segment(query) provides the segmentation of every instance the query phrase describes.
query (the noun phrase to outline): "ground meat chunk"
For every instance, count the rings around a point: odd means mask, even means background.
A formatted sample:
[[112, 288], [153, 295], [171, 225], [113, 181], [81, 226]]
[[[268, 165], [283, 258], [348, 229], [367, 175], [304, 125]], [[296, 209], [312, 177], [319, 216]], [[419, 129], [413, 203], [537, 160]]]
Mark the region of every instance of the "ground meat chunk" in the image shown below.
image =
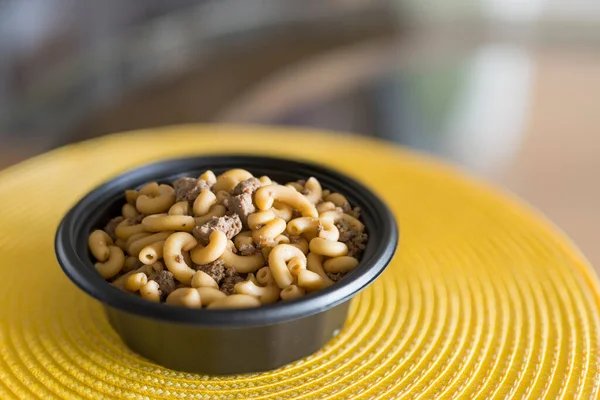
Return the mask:
[[365, 244], [369, 236], [365, 233], [362, 233], [353, 228], [344, 220], [340, 220], [335, 224], [338, 229], [340, 234], [339, 241], [345, 243], [348, 248], [348, 256], [355, 257], [359, 256], [361, 252], [365, 249]]
[[232, 269], [227, 269], [230, 275], [225, 277], [221, 283], [220, 289], [224, 294], [230, 295], [234, 293], [234, 288], [235, 284], [239, 283], [244, 281], [244, 278], [238, 274]]
[[253, 195], [256, 190], [262, 186], [261, 182], [257, 178], [253, 177], [236, 184], [238, 185], [232, 190], [231, 194], [235, 196], [239, 195], [243, 193], [247, 193]]
[[169, 294], [175, 290], [176, 286], [174, 275], [170, 271], [162, 270], [155, 275], [150, 277], [150, 279], [158, 283], [162, 299], [166, 298]]
[[226, 269], [223, 260], [218, 259], [208, 264], [202, 265], [198, 265], [194, 264], [195, 269], [199, 271], [203, 271], [214, 279], [218, 283], [222, 282], [220, 281], [225, 277], [226, 273]]
[[122, 216], [118, 216], [118, 217], [111, 219], [108, 223], [104, 228], [104, 230], [111, 238], [114, 242], [116, 239], [115, 230], [118, 225], [123, 221], [126, 219]]
[[326, 274], [329, 278], [330, 279], [335, 282], [339, 281], [344, 275], [345, 274], [340, 272], [338, 273], [334, 273], [326, 272]]
[[242, 256], [247, 256], [255, 254], [258, 250], [256, 247], [250, 244], [244, 244], [240, 247], [239, 251]]
[[176, 200], [177, 202], [186, 201], [192, 204], [202, 190], [206, 189], [210, 189], [210, 184], [206, 181], [202, 179], [197, 179], [188, 177], [184, 177], [176, 180], [173, 184], [174, 190], [175, 188]]
[[247, 227], [247, 220], [248, 216], [256, 211], [256, 209], [253, 203], [252, 195], [249, 193], [243, 193], [224, 200], [224, 204], [230, 214], [231, 213], [238, 215], [244, 227]]
[[358, 233], [353, 239], [346, 243], [349, 249], [347, 254], [348, 256], [358, 258], [366, 246], [365, 242], [366, 243], [368, 236], [366, 233]]
[[293, 209], [292, 212], [292, 219], [298, 218], [302, 217], [302, 213], [296, 209]]
[[242, 223], [237, 213], [232, 215], [228, 215], [221, 217], [212, 217], [209, 221], [202, 225], [194, 228], [192, 234], [204, 245], [208, 244], [210, 234], [215, 230], [219, 230], [226, 234], [227, 238], [231, 239], [242, 230]]
[[336, 221], [335, 225], [339, 232], [339, 241], [344, 243], [348, 241], [352, 238], [355, 233], [355, 232], [349, 224], [345, 220], [341, 220], [337, 222]]

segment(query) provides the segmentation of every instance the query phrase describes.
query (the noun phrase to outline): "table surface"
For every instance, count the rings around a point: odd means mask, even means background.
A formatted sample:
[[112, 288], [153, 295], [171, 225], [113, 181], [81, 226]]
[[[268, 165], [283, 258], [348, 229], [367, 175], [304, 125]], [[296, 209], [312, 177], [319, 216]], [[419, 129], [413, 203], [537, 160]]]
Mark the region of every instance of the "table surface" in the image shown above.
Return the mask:
[[[9, 235], [0, 236], [5, 290], [0, 291], [0, 388], [1, 398], [160, 398], [387, 398], [391, 396], [411, 398], [595, 398], [600, 388], [600, 286], [588, 262], [553, 225], [519, 201], [434, 160], [370, 139], [315, 131], [239, 126], [189, 126], [112, 136], [59, 149], [0, 173], [0, 219]], [[354, 299], [345, 329], [319, 353], [272, 372], [229, 377], [213, 377], [168, 371], [130, 352], [110, 327], [99, 305], [74, 287], [62, 273], [53, 256], [52, 236], [61, 217], [75, 201], [96, 185], [123, 170], [142, 163], [175, 156], [226, 151], [298, 157], [331, 166], [367, 184], [391, 206], [403, 233], [397, 255], [382, 277]]]

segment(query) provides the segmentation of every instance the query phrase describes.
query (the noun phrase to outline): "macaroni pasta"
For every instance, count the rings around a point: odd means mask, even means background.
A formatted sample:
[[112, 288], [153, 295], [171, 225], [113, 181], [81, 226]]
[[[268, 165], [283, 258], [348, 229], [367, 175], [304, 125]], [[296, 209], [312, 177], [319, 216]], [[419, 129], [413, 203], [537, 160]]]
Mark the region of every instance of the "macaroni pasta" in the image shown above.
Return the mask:
[[246, 169], [232, 169], [217, 175], [209, 170], [194, 178], [182, 178], [170, 184], [151, 182], [138, 189], [125, 190], [120, 216], [116, 216], [105, 228], [92, 230], [88, 238], [88, 246], [98, 274], [116, 287], [147, 300], [180, 307], [218, 309], [250, 308], [278, 302], [299, 299], [307, 294], [330, 287], [360, 265], [360, 256], [365, 247], [367, 238], [364, 224], [359, 220], [359, 208], [354, 209], [342, 193], [323, 188], [316, 177], [280, 185], [268, 176], [256, 178]]

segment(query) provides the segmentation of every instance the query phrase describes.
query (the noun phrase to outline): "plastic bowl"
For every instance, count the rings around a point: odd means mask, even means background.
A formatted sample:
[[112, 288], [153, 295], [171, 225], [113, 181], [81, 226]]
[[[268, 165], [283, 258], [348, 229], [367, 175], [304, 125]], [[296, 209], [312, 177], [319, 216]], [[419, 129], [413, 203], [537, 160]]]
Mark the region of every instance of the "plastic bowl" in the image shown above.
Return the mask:
[[[55, 250], [58, 261], [66, 275], [82, 290], [103, 304], [111, 324], [126, 344], [135, 352], [165, 367], [177, 370], [210, 374], [223, 374], [257, 372], [274, 369], [314, 353], [340, 332], [345, 322], [350, 300], [375, 280], [391, 261], [396, 249], [399, 235], [395, 219], [386, 205], [368, 189], [351, 178], [319, 165], [289, 160], [266, 157], [221, 155], [175, 159], [151, 164], [123, 173], [89, 193], [70, 210], [59, 226], [55, 240]], [[111, 217], [119, 214], [124, 201], [123, 190], [139, 187], [150, 181], [171, 182], [180, 176], [198, 176], [208, 168], [217, 174], [232, 168], [243, 168], [258, 176], [267, 175], [278, 182], [288, 182], [313, 176], [319, 180], [323, 188], [342, 193], [352, 204], [362, 209], [362, 217], [369, 239], [359, 265], [335, 285], [293, 301], [283, 302], [251, 309], [229, 310], [190, 309], [151, 302], [123, 291], [107, 283], [96, 271], [87, 246], [88, 235], [93, 229], [103, 227]]]

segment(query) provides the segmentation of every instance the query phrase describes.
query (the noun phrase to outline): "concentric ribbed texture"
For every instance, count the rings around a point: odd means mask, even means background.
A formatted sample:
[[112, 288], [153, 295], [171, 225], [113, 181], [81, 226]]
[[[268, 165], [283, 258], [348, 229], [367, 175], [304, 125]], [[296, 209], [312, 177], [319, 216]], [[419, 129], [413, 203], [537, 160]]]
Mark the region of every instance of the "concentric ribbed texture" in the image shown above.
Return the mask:
[[[0, 173], [0, 243], [2, 287], [0, 294], [0, 398], [228, 398], [477, 398], [596, 399], [600, 383], [599, 318], [600, 299], [597, 280], [584, 259], [555, 230], [518, 203], [461, 177], [446, 167], [379, 142], [359, 138], [264, 128], [193, 126], [109, 137], [60, 149]], [[88, 190], [121, 171], [138, 164], [174, 156], [225, 151], [293, 156], [320, 162], [341, 170], [368, 184], [392, 207], [402, 229], [400, 251], [384, 275], [353, 301], [350, 317], [342, 333], [317, 354], [271, 373], [226, 377], [211, 377], [169, 371], [145, 360], [128, 350], [109, 326], [100, 305], [75, 288], [62, 273], [53, 255], [53, 234], [62, 215]]]

